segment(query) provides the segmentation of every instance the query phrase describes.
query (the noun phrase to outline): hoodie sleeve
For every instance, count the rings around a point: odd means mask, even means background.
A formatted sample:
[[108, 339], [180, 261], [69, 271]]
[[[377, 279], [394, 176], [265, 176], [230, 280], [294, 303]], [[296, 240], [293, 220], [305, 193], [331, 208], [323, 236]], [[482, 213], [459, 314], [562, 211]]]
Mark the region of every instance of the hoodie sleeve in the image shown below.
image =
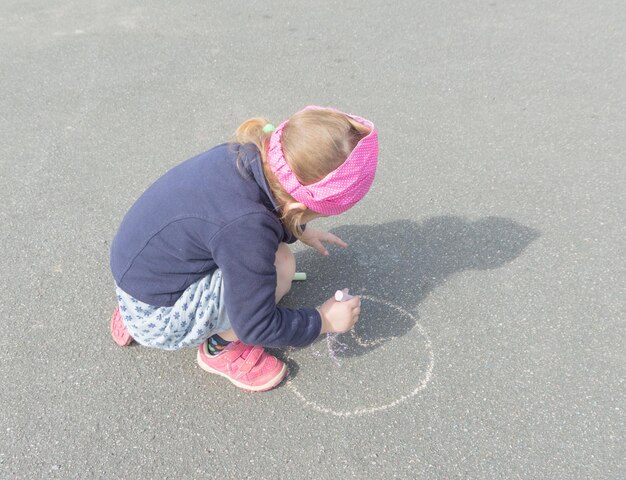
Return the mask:
[[276, 306], [275, 297], [277, 277], [274, 263], [276, 252], [284, 231], [276, 219], [265, 213], [253, 213], [242, 217], [221, 229], [212, 240], [211, 249], [215, 260], [223, 275], [225, 308], [232, 326], [239, 339], [247, 344], [274, 347], [283, 347], [287, 346], [302, 347], [310, 344], [319, 336], [321, 328], [321, 319], [318, 311], [314, 308], [290, 309]]

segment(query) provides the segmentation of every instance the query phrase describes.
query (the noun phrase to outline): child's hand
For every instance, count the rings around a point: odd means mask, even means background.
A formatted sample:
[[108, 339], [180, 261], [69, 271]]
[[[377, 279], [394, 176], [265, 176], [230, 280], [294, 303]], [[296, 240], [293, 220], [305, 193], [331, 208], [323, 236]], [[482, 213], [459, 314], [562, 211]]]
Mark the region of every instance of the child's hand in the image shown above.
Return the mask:
[[361, 300], [359, 296], [355, 296], [348, 301], [338, 302], [333, 296], [321, 306], [317, 308], [320, 313], [322, 320], [322, 324], [321, 333], [341, 333], [346, 332], [353, 328], [359, 317], [360, 311]]
[[317, 251], [324, 256], [328, 256], [329, 252], [324, 246], [322, 242], [331, 243], [335, 244], [344, 248], [348, 246], [345, 242], [335, 235], [320, 229], [318, 229], [307, 226], [300, 239], [304, 243]]

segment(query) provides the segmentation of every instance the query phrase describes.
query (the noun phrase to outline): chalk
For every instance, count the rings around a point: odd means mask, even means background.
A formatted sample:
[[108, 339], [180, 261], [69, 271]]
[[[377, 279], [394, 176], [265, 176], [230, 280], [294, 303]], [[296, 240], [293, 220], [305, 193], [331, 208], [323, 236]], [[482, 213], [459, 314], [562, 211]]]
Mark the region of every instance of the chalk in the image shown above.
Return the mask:
[[349, 293], [344, 292], [341, 290], [337, 290], [334, 297], [336, 301], [340, 302], [349, 300], [354, 297], [348, 294]]
[[295, 281], [305, 281], [307, 278], [307, 276], [305, 272], [295, 272], [293, 279]]

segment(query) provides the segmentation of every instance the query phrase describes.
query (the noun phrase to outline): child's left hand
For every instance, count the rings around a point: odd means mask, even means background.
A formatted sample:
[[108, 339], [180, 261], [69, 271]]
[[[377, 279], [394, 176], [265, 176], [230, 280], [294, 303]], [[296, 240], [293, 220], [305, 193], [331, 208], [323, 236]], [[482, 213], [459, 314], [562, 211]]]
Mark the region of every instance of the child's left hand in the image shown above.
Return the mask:
[[324, 246], [322, 242], [331, 243], [339, 246], [345, 248], [349, 245], [335, 235], [320, 229], [318, 229], [307, 226], [300, 239], [303, 243], [316, 250], [321, 254], [325, 256], [329, 255], [328, 251]]

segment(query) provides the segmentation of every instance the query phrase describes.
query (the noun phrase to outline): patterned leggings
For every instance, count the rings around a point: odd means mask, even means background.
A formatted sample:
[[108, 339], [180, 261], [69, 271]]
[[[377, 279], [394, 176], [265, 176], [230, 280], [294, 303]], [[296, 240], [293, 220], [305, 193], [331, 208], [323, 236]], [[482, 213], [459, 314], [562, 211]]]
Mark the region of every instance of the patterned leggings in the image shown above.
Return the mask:
[[134, 298], [117, 287], [116, 291], [122, 320], [134, 340], [145, 346], [168, 350], [174, 350], [185, 347], [193, 347], [201, 345], [213, 334], [228, 330], [232, 327], [224, 309], [223, 295], [224, 291], [221, 271], [218, 269], [211, 274], [201, 279], [188, 287], [174, 305], [169, 307], [157, 307], [142, 302]]

